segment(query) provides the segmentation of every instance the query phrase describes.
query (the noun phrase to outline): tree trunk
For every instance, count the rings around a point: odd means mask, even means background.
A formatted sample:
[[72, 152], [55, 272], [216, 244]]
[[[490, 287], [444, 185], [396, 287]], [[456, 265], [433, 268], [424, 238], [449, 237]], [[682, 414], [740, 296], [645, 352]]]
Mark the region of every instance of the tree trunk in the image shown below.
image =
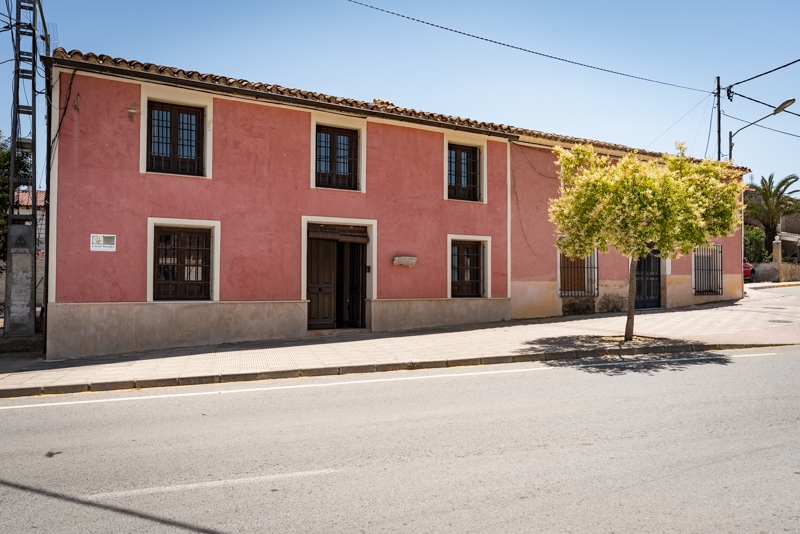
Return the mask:
[[628, 297], [628, 312], [624, 340], [629, 341], [633, 340], [635, 307], [636, 287], [636, 278], [638, 259], [630, 258], [629, 286]]
[[766, 254], [772, 254], [772, 244], [777, 234], [777, 227], [770, 225], [764, 225], [765, 235], [765, 242], [764, 242]]

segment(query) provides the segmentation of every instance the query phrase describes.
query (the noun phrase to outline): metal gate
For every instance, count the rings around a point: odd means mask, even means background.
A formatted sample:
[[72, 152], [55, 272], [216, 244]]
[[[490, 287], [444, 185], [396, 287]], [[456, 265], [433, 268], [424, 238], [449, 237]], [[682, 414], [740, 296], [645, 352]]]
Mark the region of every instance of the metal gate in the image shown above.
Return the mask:
[[657, 308], [661, 306], [661, 263], [660, 258], [651, 253], [647, 256], [639, 259], [637, 263], [636, 280], [636, 292], [635, 309]]

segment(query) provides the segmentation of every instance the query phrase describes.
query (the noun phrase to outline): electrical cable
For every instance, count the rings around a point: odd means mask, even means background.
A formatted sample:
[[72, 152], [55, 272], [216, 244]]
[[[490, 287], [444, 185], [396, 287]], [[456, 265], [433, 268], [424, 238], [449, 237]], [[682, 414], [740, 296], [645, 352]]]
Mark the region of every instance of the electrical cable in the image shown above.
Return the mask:
[[727, 87], [728, 90], [735, 86], [755, 79], [792, 65], [796, 63], [800, 62], [800, 58], [791, 62], [771, 70], [749, 78], [735, 83], [728, 86]]
[[[768, 127], [758, 124], [753, 124], [754, 126], [772, 131], [794, 137], [800, 138], [800, 135], [787, 132]], [[732, 116], [722, 111], [722, 114], [732, 119], [745, 123], [752, 122]]]
[[[735, 95], [754, 102], [772, 108], [773, 110], [777, 107], [744, 95], [731, 91], [730, 92], [731, 95]], [[800, 114], [790, 111], [788, 109], [783, 111], [783, 113], [786, 113], [800, 117]]]
[[710, 117], [708, 134], [706, 148], [704, 154], [704, 158], [706, 158], [710, 141], [713, 125], [714, 110], [716, 109], [716, 100], [713, 100], [712, 108]]
[[[703, 111], [703, 114], [697, 128], [695, 137], [691, 145], [690, 157], [694, 152], [694, 149], [696, 145], [697, 138], [701, 129], [703, 123], [703, 119], [705, 115], [707, 109]], [[710, 101], [715, 102], [715, 98]], [[713, 111], [711, 115], [713, 118]]]
[[676, 125], [680, 122], [700, 105], [709, 97], [713, 96], [713, 92], [708, 94], [702, 100], [695, 105], [679, 119], [663, 132], [655, 139], [649, 144], [645, 147], [645, 151]]
[[539, 52], [494, 40], [461, 31], [429, 22], [387, 10], [354, 0], [346, 0], [349, 2], [378, 11], [440, 29], [475, 39], [554, 60], [563, 62], [599, 71], [648, 82], [677, 88], [699, 92], [708, 92], [704, 90], [637, 76], [591, 65]]

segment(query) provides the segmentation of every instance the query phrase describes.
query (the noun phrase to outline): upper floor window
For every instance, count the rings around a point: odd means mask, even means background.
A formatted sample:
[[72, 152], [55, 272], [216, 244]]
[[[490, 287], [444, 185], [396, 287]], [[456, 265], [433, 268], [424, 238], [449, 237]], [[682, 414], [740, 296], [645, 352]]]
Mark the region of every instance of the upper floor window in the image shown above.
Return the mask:
[[694, 261], [694, 270], [693, 274], [694, 282], [694, 291], [695, 295], [723, 295], [722, 258], [722, 245], [716, 244], [709, 247], [702, 247], [694, 249], [693, 253]]
[[204, 171], [203, 166], [203, 148], [204, 114], [203, 108], [183, 106], [150, 101], [148, 105], [147, 158], [147, 171], [178, 174], [202, 176]]
[[211, 230], [198, 228], [178, 228], [154, 227], [154, 257], [153, 300], [211, 300]]
[[316, 186], [320, 187], [353, 190], [359, 190], [358, 177], [358, 131], [318, 125], [316, 129]]
[[480, 152], [478, 147], [474, 147], [448, 144], [448, 199], [476, 201], [481, 201], [479, 162], [479, 156]]

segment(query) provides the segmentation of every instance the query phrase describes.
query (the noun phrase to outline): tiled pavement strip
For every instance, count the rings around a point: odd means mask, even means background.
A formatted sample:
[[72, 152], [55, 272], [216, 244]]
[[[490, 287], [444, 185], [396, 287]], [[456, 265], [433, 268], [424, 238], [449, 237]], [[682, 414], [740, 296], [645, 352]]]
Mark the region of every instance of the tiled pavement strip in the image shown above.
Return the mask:
[[[619, 342], [600, 339], [605, 336], [619, 336], [624, 332], [625, 314], [608, 314], [443, 328], [384, 334], [352, 334], [315, 338], [156, 351], [121, 356], [50, 362], [28, 356], [5, 355], [0, 360], [0, 397], [6, 397], [189, 384], [377, 371], [610, 355], [620, 355]], [[636, 313], [635, 334], [644, 338], [626, 346], [625, 354], [638, 354], [786, 344], [800, 344], [800, 296], [783, 295], [768, 291], [757, 291], [759, 284], [750, 287], [746, 298], [739, 302]]]

